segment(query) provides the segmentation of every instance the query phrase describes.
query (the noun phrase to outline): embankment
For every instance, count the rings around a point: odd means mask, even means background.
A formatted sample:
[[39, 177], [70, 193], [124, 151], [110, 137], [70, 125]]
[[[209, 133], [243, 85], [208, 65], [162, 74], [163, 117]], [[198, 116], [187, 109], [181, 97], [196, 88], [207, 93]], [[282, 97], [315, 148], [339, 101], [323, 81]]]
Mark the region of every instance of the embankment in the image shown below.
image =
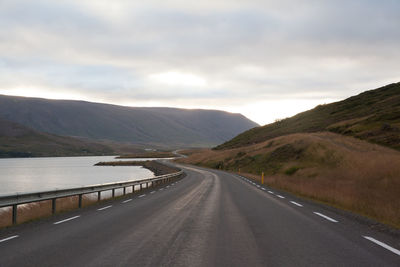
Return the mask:
[[100, 162], [94, 165], [97, 166], [141, 166], [153, 172], [155, 176], [156, 176], [173, 173], [179, 171], [179, 169], [165, 165], [156, 161], [152, 161], [148, 160], [149, 161], [121, 161], [101, 162]]

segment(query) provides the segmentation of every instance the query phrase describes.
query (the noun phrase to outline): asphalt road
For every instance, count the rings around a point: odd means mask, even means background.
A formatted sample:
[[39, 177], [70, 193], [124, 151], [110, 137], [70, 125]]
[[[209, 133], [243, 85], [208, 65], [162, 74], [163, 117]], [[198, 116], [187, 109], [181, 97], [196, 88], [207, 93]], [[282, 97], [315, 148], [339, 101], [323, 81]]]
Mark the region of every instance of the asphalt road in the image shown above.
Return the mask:
[[10, 228], [0, 232], [0, 266], [400, 266], [400, 242], [398, 238], [374, 230], [364, 224], [328, 209], [253, 183], [237, 175], [191, 167], [185, 167], [186, 177], [172, 184], [150, 189], [142, 193], [59, 215], [33, 223]]

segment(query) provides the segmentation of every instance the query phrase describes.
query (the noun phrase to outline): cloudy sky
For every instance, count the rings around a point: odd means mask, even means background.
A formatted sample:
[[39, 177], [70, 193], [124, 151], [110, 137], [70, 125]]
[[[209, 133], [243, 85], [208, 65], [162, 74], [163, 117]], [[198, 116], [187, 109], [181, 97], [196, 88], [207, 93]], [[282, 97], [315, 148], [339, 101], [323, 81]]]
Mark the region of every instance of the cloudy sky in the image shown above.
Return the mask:
[[208, 108], [239, 112], [261, 124], [269, 123], [321, 104], [339, 100], [366, 90], [375, 88], [400, 80], [400, 1], [396, 0], [284, 0], [178, 1], [100, 0], [40, 1], [0, 0], [0, 94], [44, 97], [59, 99], [77, 99], [134, 106], [166, 106], [192, 108]]

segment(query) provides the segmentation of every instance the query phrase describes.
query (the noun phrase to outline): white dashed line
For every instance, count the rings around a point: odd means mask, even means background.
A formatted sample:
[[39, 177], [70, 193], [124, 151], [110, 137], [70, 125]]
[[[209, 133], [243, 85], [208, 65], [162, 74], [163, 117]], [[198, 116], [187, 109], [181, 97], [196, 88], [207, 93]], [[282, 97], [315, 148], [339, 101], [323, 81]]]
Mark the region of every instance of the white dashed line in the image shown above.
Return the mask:
[[158, 190], [160, 191], [165, 190], [163, 189], [165, 188], [161, 188], [161, 189]]
[[294, 201], [290, 201], [291, 203], [297, 206], [302, 207], [303, 207], [303, 205]]
[[97, 209], [97, 211], [101, 211], [112, 207], [112, 205], [107, 206], [102, 208]]
[[259, 187], [260, 189], [260, 185], [256, 185], [258, 189]]
[[156, 193], [155, 192], [155, 191], [151, 191], [150, 194]]
[[275, 193], [271, 191], [267, 191], [269, 192], [268, 193], [273, 194]]
[[325, 215], [318, 212], [313, 212], [313, 213], [326, 219], [332, 222], [333, 222], [337, 223], [338, 221]]
[[132, 201], [132, 199], [128, 199], [124, 201], [122, 201], [122, 203], [126, 203]]
[[66, 219], [53, 223], [56, 225], [59, 224], [72, 220], [80, 217], [80, 215], [77, 216], [76, 216]]
[[284, 199], [286, 197], [279, 195], [276, 196], [282, 199]]
[[362, 236], [365, 238], [386, 249], [400, 256], [400, 251], [386, 244], [371, 237], [367, 236]]
[[171, 187], [169, 186], [169, 185], [165, 187], [167, 188]]
[[143, 194], [141, 195], [137, 197], [140, 198], [146, 196], [146, 194]]
[[0, 243], [3, 242], [13, 239], [19, 237], [18, 235], [16, 235], [6, 238], [0, 240]]
[[260, 188], [265, 191], [267, 190], [263, 187]]

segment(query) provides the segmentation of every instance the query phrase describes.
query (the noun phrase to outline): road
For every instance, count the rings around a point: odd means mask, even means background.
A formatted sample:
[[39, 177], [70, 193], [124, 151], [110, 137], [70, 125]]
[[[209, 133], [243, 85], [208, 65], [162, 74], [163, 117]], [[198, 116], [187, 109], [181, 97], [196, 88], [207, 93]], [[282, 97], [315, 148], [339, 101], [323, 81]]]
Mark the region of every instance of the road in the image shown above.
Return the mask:
[[255, 184], [237, 175], [218, 171], [185, 166], [184, 170], [188, 175], [177, 182], [148, 190], [142, 193], [59, 215], [36, 222], [13, 227], [0, 232], [0, 266], [400, 266], [399, 239], [374, 230], [364, 224], [316, 204]]

